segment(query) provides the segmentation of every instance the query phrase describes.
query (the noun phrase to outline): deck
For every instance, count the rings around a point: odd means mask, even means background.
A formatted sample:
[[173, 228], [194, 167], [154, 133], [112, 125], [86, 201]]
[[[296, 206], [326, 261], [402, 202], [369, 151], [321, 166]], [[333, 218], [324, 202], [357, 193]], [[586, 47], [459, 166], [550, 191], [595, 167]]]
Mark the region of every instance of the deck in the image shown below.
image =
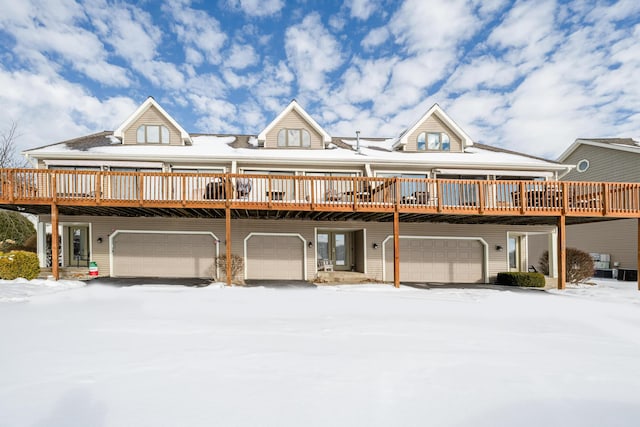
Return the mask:
[[[399, 223], [410, 221], [451, 222], [458, 223], [555, 224], [558, 228], [558, 242], [559, 288], [564, 288], [566, 224], [621, 218], [640, 218], [640, 183], [432, 179], [269, 175], [90, 171], [34, 169], [0, 169], [0, 207], [36, 214], [51, 214], [53, 238], [57, 239], [58, 214], [226, 218], [226, 241], [231, 242], [231, 218], [287, 218], [321, 220], [393, 221], [394, 239], [394, 283], [399, 287]], [[227, 244], [227, 260], [231, 261], [231, 245]], [[53, 276], [58, 277], [58, 271], [54, 266]]]
[[[481, 215], [489, 217], [532, 217], [547, 216], [628, 218], [640, 216], [640, 183], [460, 180], [362, 177], [283, 176], [269, 175], [160, 173], [148, 172], [68, 171], [38, 169], [0, 169], [0, 204], [20, 206], [35, 213], [44, 212], [36, 206], [77, 207], [69, 211], [99, 214], [113, 210], [95, 208], [115, 208], [124, 214], [144, 215], [145, 208], [156, 214], [165, 210], [173, 215], [182, 211], [187, 216], [195, 212], [205, 216], [212, 216], [200, 211], [226, 209], [249, 211], [333, 212], [370, 214], [399, 212], [405, 214], [440, 216], [453, 215]], [[384, 216], [368, 215], [374, 219]]]

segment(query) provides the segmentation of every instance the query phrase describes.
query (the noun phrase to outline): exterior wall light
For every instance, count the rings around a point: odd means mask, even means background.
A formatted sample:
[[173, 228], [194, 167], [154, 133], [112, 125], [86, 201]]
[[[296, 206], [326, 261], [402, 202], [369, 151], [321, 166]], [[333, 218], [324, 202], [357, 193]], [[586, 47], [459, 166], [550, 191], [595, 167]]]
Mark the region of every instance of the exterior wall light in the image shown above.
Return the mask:
[[372, 249], [378, 249], [379, 247], [378, 243], [373, 243], [372, 247], [374, 248]]
[[98, 243], [102, 243], [103, 242], [103, 238], [102, 237], [98, 237], [97, 240]]
[[313, 246], [313, 243], [314, 242], [310, 241], [308, 243], [308, 247], [310, 250]]
[[495, 249], [500, 252], [503, 251], [503, 246], [499, 245], [496, 245]]

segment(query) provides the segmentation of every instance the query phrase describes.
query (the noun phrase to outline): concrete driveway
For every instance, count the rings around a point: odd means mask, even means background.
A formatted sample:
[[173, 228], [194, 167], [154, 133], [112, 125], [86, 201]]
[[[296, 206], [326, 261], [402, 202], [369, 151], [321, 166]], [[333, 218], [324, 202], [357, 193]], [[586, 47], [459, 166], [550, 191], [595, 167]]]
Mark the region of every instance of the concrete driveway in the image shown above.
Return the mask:
[[144, 277], [124, 278], [99, 277], [95, 279], [84, 281], [89, 285], [93, 285], [97, 284], [123, 287], [139, 285], [173, 285], [199, 287], [207, 286], [211, 283], [211, 279], [191, 278], [163, 278], [159, 277], [155, 278]]

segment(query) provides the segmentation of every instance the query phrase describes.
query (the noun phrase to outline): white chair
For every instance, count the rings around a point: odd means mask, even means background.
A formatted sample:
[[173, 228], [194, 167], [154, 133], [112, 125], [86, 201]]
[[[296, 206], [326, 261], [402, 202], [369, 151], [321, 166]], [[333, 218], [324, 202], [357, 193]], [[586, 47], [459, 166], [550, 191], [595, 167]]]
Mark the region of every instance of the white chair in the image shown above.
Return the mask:
[[333, 271], [333, 266], [332, 262], [328, 259], [319, 259], [317, 263], [317, 267], [318, 271]]

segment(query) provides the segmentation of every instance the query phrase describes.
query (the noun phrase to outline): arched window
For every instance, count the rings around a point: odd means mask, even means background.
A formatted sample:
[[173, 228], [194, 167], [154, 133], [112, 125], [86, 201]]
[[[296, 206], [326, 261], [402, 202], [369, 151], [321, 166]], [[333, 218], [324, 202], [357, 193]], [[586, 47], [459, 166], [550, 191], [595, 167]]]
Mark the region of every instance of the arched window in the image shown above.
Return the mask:
[[277, 143], [278, 147], [282, 147], [297, 148], [301, 147], [304, 148], [309, 148], [311, 144], [310, 134], [307, 130], [303, 129], [282, 129], [278, 132]]
[[428, 132], [420, 132], [417, 137], [417, 151], [450, 151], [450, 139], [447, 133], [442, 132], [438, 133]]
[[155, 144], [169, 144], [169, 131], [167, 127], [160, 125], [140, 125], [137, 130], [137, 143], [144, 144], [144, 143]]

